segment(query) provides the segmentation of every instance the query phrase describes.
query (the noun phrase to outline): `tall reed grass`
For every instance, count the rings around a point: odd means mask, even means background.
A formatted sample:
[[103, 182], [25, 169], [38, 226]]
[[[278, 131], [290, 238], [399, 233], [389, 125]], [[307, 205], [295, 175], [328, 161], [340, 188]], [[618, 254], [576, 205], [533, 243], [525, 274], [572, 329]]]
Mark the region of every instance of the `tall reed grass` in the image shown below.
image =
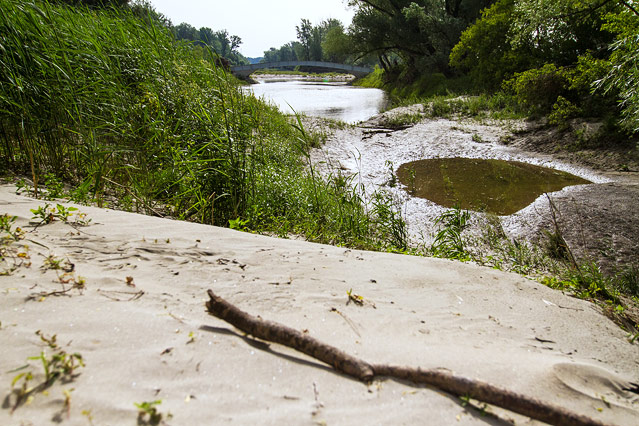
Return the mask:
[[[108, 195], [123, 207], [148, 213], [162, 211], [174, 217], [225, 226], [232, 220], [251, 230], [281, 234], [298, 233], [312, 240], [365, 248], [402, 249], [405, 244], [396, 240], [402, 229], [387, 237], [388, 213], [380, 219], [347, 179], [340, 176], [322, 178], [314, 172], [308, 153], [314, 138], [297, 122], [241, 90], [235, 79], [209, 61], [198, 60], [187, 46], [176, 42], [167, 28], [150, 13], [146, 17], [126, 9], [93, 10], [52, 4], [39, 0], [0, 0], [0, 167], [32, 176], [36, 188], [45, 175], [54, 175], [79, 187], [75, 194], [88, 195], [100, 202]], [[404, 226], [401, 216], [389, 216], [397, 219], [393, 229]], [[398, 211], [391, 203], [386, 209]]]

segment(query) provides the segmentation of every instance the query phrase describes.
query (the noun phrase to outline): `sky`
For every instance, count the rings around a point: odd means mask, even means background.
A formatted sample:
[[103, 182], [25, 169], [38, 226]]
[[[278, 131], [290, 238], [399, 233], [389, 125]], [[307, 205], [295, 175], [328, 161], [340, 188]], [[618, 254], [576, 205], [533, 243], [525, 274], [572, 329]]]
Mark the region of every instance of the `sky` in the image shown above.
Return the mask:
[[300, 24], [302, 18], [309, 19], [314, 26], [329, 18], [339, 19], [347, 27], [351, 22], [354, 11], [347, 6], [347, 0], [178, 0], [150, 0], [156, 10], [170, 19], [174, 25], [185, 22], [197, 28], [208, 27], [215, 31], [226, 29], [230, 35], [238, 35], [243, 42], [238, 51], [247, 57], [261, 57], [265, 51], [273, 47], [277, 48], [297, 38], [295, 27]]

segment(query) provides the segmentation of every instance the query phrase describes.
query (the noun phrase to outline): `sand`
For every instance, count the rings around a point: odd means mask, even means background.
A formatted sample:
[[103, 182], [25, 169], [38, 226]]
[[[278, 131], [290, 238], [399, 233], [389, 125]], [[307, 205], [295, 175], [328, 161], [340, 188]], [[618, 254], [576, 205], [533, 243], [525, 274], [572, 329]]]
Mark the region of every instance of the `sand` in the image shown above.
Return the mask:
[[[224, 424], [502, 424], [512, 420], [519, 424], [537, 424], [528, 419], [489, 406], [489, 416], [440, 391], [391, 380], [364, 384], [337, 373], [321, 363], [285, 347], [257, 342], [205, 312], [208, 288], [249, 313], [286, 324], [367, 361], [446, 369], [551, 402], [611, 424], [636, 425], [639, 421], [639, 393], [626, 390], [639, 381], [639, 345], [590, 303], [567, 296], [521, 276], [452, 261], [362, 251], [248, 234], [231, 230], [85, 206], [75, 206], [92, 221], [82, 228], [59, 220], [36, 227], [31, 211], [46, 202], [15, 194], [14, 186], [0, 186], [0, 214], [15, 215], [26, 236], [16, 247], [28, 244], [31, 267], [23, 265], [7, 276], [0, 276], [0, 390], [3, 400], [0, 425], [53, 424], [135, 425], [139, 418], [135, 403], [161, 400], [157, 407], [167, 425]], [[71, 383], [58, 382], [11, 413], [14, 398], [10, 387], [17, 368], [29, 363], [36, 385], [45, 379], [41, 365], [26, 358], [50, 351], [35, 333], [38, 329], [47, 336], [56, 335], [62, 351], [81, 354], [86, 364]], [[62, 290], [58, 271], [41, 268], [50, 254], [73, 263], [75, 278], [84, 277], [85, 289], [42, 298], [39, 294]], [[364, 306], [347, 303], [350, 290], [364, 299]], [[64, 406], [64, 390], [72, 390], [69, 411]]]

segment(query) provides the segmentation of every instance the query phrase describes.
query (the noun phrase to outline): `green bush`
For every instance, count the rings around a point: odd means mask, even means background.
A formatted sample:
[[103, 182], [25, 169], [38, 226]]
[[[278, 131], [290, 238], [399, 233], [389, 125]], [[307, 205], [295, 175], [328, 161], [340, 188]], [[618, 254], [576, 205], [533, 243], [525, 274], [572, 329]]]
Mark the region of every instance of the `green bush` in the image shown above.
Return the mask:
[[571, 102], [562, 96], [558, 96], [556, 103], [552, 107], [552, 112], [548, 115], [549, 123], [559, 126], [560, 128], [564, 128], [568, 126], [568, 120], [575, 117], [579, 116], [581, 113], [581, 109]]
[[513, 78], [504, 82], [503, 87], [506, 91], [516, 96], [519, 103], [532, 113], [543, 114], [550, 112], [551, 108], [557, 101], [558, 97], [566, 94], [569, 84], [569, 80], [566, 75], [565, 71], [561, 68], [557, 68], [554, 64], [547, 64], [540, 68], [535, 68], [520, 73], [516, 73]]

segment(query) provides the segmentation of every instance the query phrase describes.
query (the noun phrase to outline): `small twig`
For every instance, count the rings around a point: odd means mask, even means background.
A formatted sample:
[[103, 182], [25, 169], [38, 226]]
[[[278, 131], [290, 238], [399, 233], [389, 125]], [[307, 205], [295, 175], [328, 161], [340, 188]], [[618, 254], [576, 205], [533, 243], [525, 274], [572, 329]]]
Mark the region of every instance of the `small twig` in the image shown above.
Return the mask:
[[324, 405], [320, 402], [319, 397], [319, 393], [317, 389], [317, 386], [315, 382], [313, 382], [313, 388], [315, 403], [315, 408], [312, 413], [313, 416], [316, 416]]
[[41, 292], [32, 294], [27, 297], [27, 300], [35, 300], [45, 298], [52, 296], [57, 296], [68, 295], [68, 294], [72, 289], [73, 291], [73, 287], [66, 288], [68, 289], [46, 292], [45, 291]]
[[566, 250], [569, 260], [573, 267], [577, 270], [578, 266], [575, 258], [571, 249], [563, 236], [560, 228], [558, 223], [557, 214], [559, 211], [554, 202], [551, 198], [548, 193], [545, 193], [547, 199], [549, 203], [551, 216], [555, 230], [556, 237], [560, 239], [560, 242]]
[[333, 307], [330, 310], [330, 312], [335, 312], [341, 316], [347, 323], [350, 326], [357, 336], [361, 338], [361, 335], [358, 330], [353, 321], [340, 311]]
[[448, 371], [437, 369], [426, 369], [380, 364], [371, 364], [347, 354], [339, 349], [324, 343], [306, 334], [278, 323], [249, 315], [208, 290], [210, 300], [205, 303], [210, 314], [231, 324], [246, 333], [260, 339], [285, 345], [333, 366], [337, 371], [368, 383], [377, 377], [389, 377], [421, 384], [426, 384], [457, 396], [468, 396], [473, 399], [509, 410], [552, 425], [601, 426], [603, 423], [583, 415], [571, 412], [563, 408], [483, 382], [455, 375]]
[[[145, 293], [145, 292], [141, 290], [137, 292], [117, 291], [111, 291], [98, 289], [99, 293], [108, 298], [115, 301], [133, 301], [138, 299], [142, 297]], [[119, 298], [115, 296], [110, 295], [109, 293], [114, 294], [124, 294], [132, 296], [127, 299]]]

